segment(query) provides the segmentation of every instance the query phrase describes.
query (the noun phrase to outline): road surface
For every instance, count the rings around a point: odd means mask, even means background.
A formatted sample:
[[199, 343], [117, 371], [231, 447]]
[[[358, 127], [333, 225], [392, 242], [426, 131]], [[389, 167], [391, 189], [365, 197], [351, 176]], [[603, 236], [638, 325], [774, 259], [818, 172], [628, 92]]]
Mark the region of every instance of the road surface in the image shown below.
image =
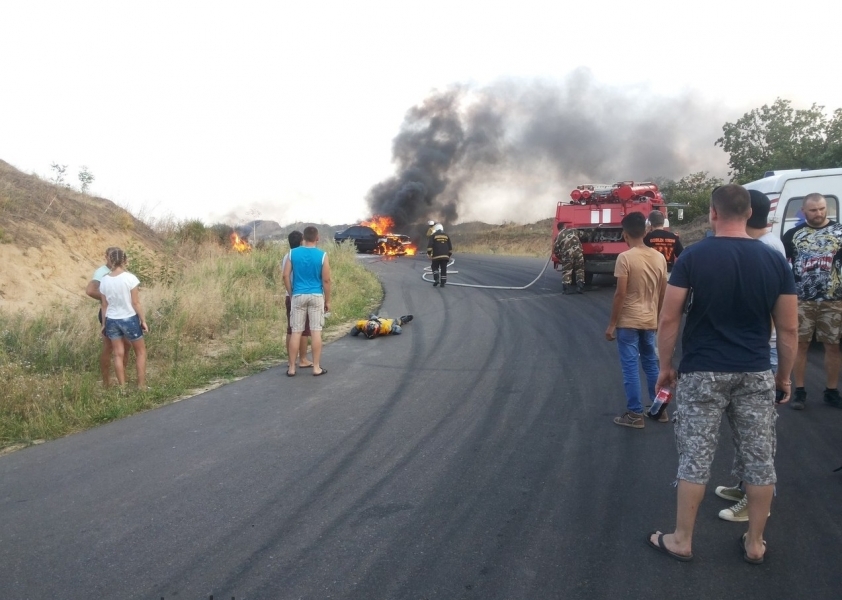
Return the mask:
[[[810, 359], [807, 411], [780, 408], [778, 457], [779, 485], [767, 531], [770, 558], [759, 568], [743, 563], [736, 542], [746, 526], [717, 519], [717, 511], [730, 505], [713, 494], [714, 484], [732, 484], [730, 440], [723, 438], [697, 525], [693, 563], [679, 564], [645, 545], [648, 530], [670, 530], [674, 521], [676, 456], [671, 425], [648, 421], [643, 431], [616, 427], [611, 419], [625, 408], [616, 345], [603, 340], [613, 289], [608, 284], [582, 295], [562, 296], [560, 275], [550, 270], [527, 290], [490, 290], [449, 286], [443, 290], [421, 280], [425, 258], [365, 259], [385, 285], [384, 316], [415, 315], [402, 334], [374, 340], [347, 336], [325, 347], [323, 362], [330, 373], [315, 379], [306, 369], [287, 379], [283, 365], [190, 399], [0, 458], [0, 596], [4, 598], [236, 599], [291, 598], [427, 599], [662, 598], [839, 598], [842, 590], [842, 474], [830, 471], [842, 464], [842, 411], [821, 405], [821, 353]], [[459, 255], [450, 282], [521, 286], [534, 279], [545, 262], [538, 259]]]

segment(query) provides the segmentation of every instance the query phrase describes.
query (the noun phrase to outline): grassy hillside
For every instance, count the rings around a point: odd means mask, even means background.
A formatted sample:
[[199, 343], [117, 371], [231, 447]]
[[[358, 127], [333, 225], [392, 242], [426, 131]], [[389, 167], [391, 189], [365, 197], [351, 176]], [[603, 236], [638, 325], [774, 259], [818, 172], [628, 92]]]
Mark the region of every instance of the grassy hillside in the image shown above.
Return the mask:
[[[232, 251], [229, 243], [198, 221], [157, 222], [154, 229], [105, 199], [91, 197], [23, 173], [0, 161], [0, 339], [0, 379], [4, 386], [0, 412], [0, 448], [18, 447], [86, 428], [174, 400], [199, 389], [265, 368], [286, 358], [284, 339], [286, 320], [279, 266], [287, 245], [270, 243], [245, 254]], [[99, 374], [100, 333], [96, 318], [98, 303], [83, 293], [107, 246], [118, 246], [128, 250], [128, 269], [141, 279], [140, 294], [151, 330], [147, 340], [149, 389], [104, 387]], [[335, 295], [324, 337], [347, 333], [351, 322], [379, 305], [383, 292], [376, 278], [363, 267], [350, 246], [337, 247], [327, 235], [323, 245], [331, 255]], [[133, 359], [129, 369], [129, 381], [135, 381]]]
[[149, 226], [109, 200], [83, 194], [65, 186], [51, 184], [35, 176], [23, 173], [0, 159], [0, 243], [39, 248], [50, 242], [53, 237], [66, 242], [78, 231], [107, 235], [124, 233], [151, 249], [160, 249], [162, 242]]
[[165, 251], [165, 241], [146, 224], [108, 200], [79, 193], [69, 188], [48, 183], [33, 175], [26, 175], [0, 159], [0, 262], [3, 266], [3, 276], [0, 280], [0, 310], [31, 312], [53, 304], [74, 306], [84, 302], [84, 288], [95, 268], [101, 264], [105, 249], [110, 246], [137, 249], [153, 257]]

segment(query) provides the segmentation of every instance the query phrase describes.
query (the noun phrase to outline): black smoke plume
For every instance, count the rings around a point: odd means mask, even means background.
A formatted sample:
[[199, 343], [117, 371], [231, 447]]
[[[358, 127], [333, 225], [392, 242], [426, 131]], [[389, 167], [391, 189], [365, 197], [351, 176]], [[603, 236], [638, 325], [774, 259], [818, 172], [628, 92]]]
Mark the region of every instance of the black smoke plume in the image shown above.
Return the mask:
[[644, 180], [656, 177], [677, 179], [700, 170], [723, 176], [727, 169], [725, 153], [713, 146], [725, 122], [734, 117], [733, 110], [705, 105], [692, 91], [677, 97], [660, 97], [643, 86], [619, 88], [597, 83], [589, 72], [581, 69], [560, 83], [505, 81], [481, 88], [460, 85], [434, 92], [420, 104], [410, 109], [392, 146], [396, 174], [374, 186], [366, 197], [372, 214], [392, 216], [398, 232], [431, 218], [447, 224], [462, 220], [529, 222], [553, 216], [556, 202], [568, 199], [571, 188], [583, 183], [612, 183], [623, 180]]

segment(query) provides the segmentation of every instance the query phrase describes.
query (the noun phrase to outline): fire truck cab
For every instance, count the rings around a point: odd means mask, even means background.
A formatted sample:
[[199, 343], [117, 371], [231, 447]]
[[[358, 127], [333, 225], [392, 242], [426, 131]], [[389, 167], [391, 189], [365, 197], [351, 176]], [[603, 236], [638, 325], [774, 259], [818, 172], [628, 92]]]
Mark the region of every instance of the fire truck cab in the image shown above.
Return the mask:
[[[558, 223], [567, 223], [565, 227], [577, 229], [583, 248], [585, 272], [584, 279], [586, 284], [591, 284], [594, 274], [613, 275], [617, 256], [628, 248], [622, 237], [621, 221], [626, 214], [640, 211], [646, 218], [652, 210], [658, 209], [667, 216], [667, 205], [656, 184], [649, 182], [622, 181], [614, 184], [587, 184], [578, 186], [571, 193], [571, 202], [558, 202], [553, 229], [553, 241], [558, 233]], [[553, 253], [552, 258], [555, 270], [559, 269], [560, 259]]]
[[842, 168], [815, 170], [789, 170], [767, 171], [764, 178], [748, 183], [744, 187], [764, 192], [769, 198], [771, 203], [768, 226], [780, 239], [790, 229], [804, 221], [804, 216], [801, 209], [805, 195], [812, 193], [820, 193], [825, 197], [827, 204], [827, 217], [839, 223], [840, 207], [840, 198], [842, 198]]

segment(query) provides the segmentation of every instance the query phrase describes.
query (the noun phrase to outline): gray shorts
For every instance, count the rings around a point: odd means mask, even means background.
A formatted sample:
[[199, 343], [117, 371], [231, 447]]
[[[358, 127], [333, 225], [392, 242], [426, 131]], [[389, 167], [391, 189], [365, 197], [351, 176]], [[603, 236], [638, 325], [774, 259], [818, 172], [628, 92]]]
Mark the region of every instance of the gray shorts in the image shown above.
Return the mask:
[[771, 371], [748, 373], [691, 372], [681, 374], [677, 384], [676, 395], [675, 433], [679, 457], [678, 479], [697, 484], [706, 484], [710, 478], [710, 470], [718, 440], [722, 414], [726, 414], [731, 428], [736, 452], [732, 474], [750, 485], [770, 485], [776, 482], [774, 463], [776, 444], [775, 422], [777, 417], [774, 401], [775, 395], [775, 382]]

